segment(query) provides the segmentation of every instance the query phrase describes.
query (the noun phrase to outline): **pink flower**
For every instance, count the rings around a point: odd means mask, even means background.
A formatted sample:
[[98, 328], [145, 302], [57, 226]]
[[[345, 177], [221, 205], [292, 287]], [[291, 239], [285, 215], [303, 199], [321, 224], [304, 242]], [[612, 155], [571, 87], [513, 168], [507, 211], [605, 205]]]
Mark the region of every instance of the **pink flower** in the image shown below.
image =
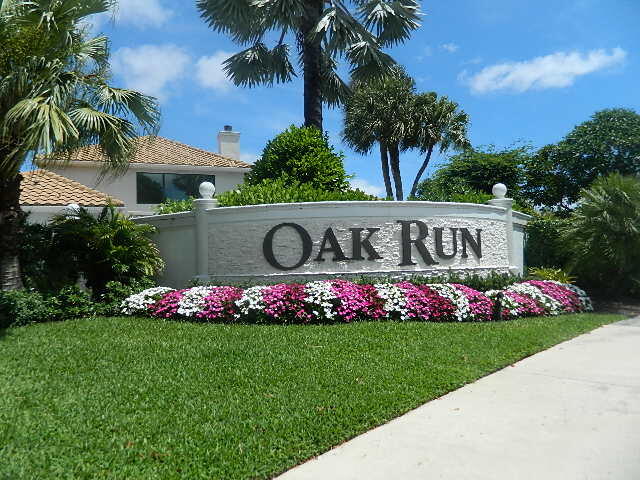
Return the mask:
[[243, 292], [242, 288], [223, 286], [225, 287], [213, 287], [209, 295], [204, 300], [204, 305], [201, 311], [195, 317], [215, 321], [232, 321], [236, 319], [239, 310], [235, 302], [242, 297]]
[[149, 305], [148, 310], [152, 316], [162, 318], [168, 318], [176, 316], [179, 307], [179, 303], [187, 289], [179, 290], [170, 292], [161, 297], [156, 303]]

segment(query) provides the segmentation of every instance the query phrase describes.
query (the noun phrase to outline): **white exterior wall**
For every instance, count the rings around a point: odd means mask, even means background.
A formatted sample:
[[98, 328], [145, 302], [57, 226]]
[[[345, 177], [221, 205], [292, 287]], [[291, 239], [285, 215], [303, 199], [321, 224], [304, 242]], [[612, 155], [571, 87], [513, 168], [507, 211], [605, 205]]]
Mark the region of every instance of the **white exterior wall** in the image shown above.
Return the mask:
[[[508, 231], [508, 209], [496, 206], [412, 201], [408, 202], [328, 202], [247, 206], [243, 207], [212, 208], [204, 211], [202, 226], [189, 220], [194, 230], [205, 228], [208, 243], [207, 258], [182, 263], [171, 260], [176, 267], [168, 267], [160, 280], [163, 285], [183, 288], [186, 279], [195, 278], [197, 270], [209, 272], [202, 280], [234, 281], [267, 277], [271, 281], [307, 280], [338, 275], [417, 274], [431, 275], [451, 271], [485, 274], [490, 271], [507, 272], [523, 271], [523, 227], [528, 217], [518, 214], [513, 217], [513, 232]], [[313, 245], [311, 256], [302, 266], [294, 270], [282, 271], [269, 264], [263, 253], [263, 241], [268, 231], [281, 223], [295, 223], [303, 227], [311, 237]], [[371, 244], [383, 258], [378, 260], [355, 260], [333, 261], [333, 252], [324, 253], [324, 262], [315, 262], [326, 228], [332, 229], [346, 257], [352, 258], [352, 244], [350, 228], [381, 228], [371, 237]], [[397, 220], [418, 220], [428, 225], [428, 236], [423, 243], [438, 265], [426, 265], [413, 245], [412, 258], [416, 265], [400, 266], [402, 245], [401, 227]], [[155, 239], [161, 251], [170, 258], [195, 250], [197, 233], [186, 237], [179, 233], [165, 234], [165, 230], [172, 231], [166, 222], [178, 222], [173, 215], [138, 218], [139, 223], [150, 223], [158, 227], [159, 233]], [[462, 258], [461, 233], [457, 232], [458, 253], [454, 258], [444, 259], [437, 256], [434, 245], [434, 227], [445, 227], [443, 241], [445, 253], [451, 253], [452, 237], [449, 228], [467, 228], [475, 239], [477, 228], [482, 230], [482, 258], [478, 258], [469, 247], [467, 258]], [[296, 264], [301, 257], [302, 243], [299, 235], [293, 228], [283, 227], [274, 235], [273, 248], [277, 260], [286, 267]], [[412, 238], [416, 238], [417, 228], [415, 224], [411, 229]], [[201, 260], [205, 262], [207, 269], [199, 268]], [[507, 241], [511, 233], [513, 242]], [[509, 242], [514, 246], [509, 252]], [[186, 271], [193, 266], [190, 274]]]
[[125, 209], [127, 213], [137, 216], [144, 215], [151, 215], [156, 204], [137, 204], [136, 176], [137, 172], [215, 175], [216, 190], [219, 194], [234, 189], [244, 181], [244, 175], [250, 170], [238, 168], [181, 166], [145, 164], [132, 164], [127, 172], [122, 176], [115, 178], [106, 177], [100, 183], [98, 173], [100, 165], [94, 162], [74, 162], [64, 166], [52, 166], [47, 169], [76, 181], [84, 185], [120, 199], [125, 203]]

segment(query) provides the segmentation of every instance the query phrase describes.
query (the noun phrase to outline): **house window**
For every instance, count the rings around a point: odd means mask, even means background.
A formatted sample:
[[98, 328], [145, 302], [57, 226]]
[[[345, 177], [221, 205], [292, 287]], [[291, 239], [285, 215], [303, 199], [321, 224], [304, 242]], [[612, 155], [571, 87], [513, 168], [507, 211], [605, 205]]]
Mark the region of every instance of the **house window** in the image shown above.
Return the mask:
[[190, 197], [198, 198], [199, 194], [198, 190], [201, 183], [207, 181], [215, 184], [215, 175], [160, 173], [147, 173], [137, 172], [137, 204], [155, 204], [160, 203], [168, 199], [175, 200], [181, 200]]

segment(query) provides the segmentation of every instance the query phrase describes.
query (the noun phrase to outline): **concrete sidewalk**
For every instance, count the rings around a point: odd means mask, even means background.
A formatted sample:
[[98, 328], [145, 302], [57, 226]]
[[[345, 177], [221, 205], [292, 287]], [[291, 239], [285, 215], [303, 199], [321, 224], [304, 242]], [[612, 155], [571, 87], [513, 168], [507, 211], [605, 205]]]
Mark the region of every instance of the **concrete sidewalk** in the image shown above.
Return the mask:
[[357, 479], [362, 480], [390, 479], [559, 480], [640, 479], [640, 317], [603, 327], [535, 355], [420, 407], [384, 425], [362, 435], [282, 475], [283, 480]]

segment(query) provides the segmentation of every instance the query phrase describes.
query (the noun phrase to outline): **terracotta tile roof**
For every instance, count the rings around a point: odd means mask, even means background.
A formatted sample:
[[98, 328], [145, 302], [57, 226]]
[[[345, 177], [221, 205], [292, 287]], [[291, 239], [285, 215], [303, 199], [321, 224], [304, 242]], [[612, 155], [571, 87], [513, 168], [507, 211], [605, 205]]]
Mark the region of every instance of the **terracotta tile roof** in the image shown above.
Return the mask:
[[110, 202], [116, 206], [124, 206], [124, 202], [108, 195], [90, 188], [75, 181], [43, 169], [22, 173], [23, 177], [21, 184], [20, 202], [22, 205], [65, 206], [73, 203], [83, 206], [105, 206]]
[[[217, 167], [251, 168], [251, 164], [237, 160], [161, 137], [144, 136], [139, 138], [139, 143], [137, 151], [130, 163], [150, 164], [179, 165]], [[104, 158], [96, 145], [78, 148], [71, 156], [71, 161], [102, 161]]]

